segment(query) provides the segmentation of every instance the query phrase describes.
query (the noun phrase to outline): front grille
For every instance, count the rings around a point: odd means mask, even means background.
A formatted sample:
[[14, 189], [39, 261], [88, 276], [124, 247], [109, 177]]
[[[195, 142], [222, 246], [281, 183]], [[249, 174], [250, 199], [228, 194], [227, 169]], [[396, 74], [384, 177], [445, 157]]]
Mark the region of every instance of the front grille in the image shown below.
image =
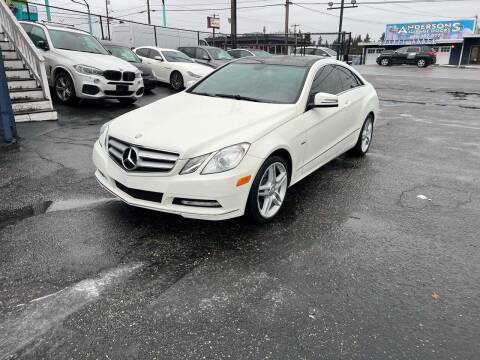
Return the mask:
[[135, 73], [133, 72], [124, 72], [123, 75], [123, 80], [126, 81], [133, 81], [135, 78]]
[[122, 184], [117, 181], [115, 181], [117, 188], [131, 196], [131, 197], [142, 200], [155, 202], [162, 203], [163, 193], [154, 192], [148, 191], [129, 188]]
[[109, 70], [105, 70], [103, 74], [106, 79], [108, 80], [117, 81], [121, 80], [122, 74], [120, 71]]
[[[108, 142], [108, 151], [111, 158], [121, 167], [125, 170], [131, 172], [161, 172], [165, 173], [171, 171], [174, 167], [179, 157], [178, 153], [164, 151], [143, 147], [126, 142], [113, 137], [109, 137]], [[125, 152], [128, 148], [133, 148], [136, 156], [136, 165], [132, 170], [129, 162], [130, 170], [125, 167], [122, 159]]]

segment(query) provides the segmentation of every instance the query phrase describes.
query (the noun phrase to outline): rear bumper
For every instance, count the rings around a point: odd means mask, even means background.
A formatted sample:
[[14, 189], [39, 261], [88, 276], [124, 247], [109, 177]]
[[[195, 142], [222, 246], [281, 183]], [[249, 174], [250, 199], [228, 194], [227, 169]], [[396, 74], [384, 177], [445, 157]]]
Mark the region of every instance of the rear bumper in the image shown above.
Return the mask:
[[[207, 220], [222, 220], [243, 216], [252, 181], [263, 160], [247, 155], [236, 169], [222, 173], [207, 175], [194, 174], [178, 175], [179, 171], [185, 164], [186, 160], [179, 160], [170, 174], [150, 174], [128, 173], [113, 161], [97, 141], [94, 146], [93, 159], [96, 169], [95, 175], [100, 184], [111, 193], [129, 205], [180, 215], [186, 218], [191, 218]], [[173, 204], [175, 198], [202, 200], [216, 200], [221, 207], [202, 207]], [[122, 187], [161, 194], [161, 201], [150, 201], [134, 197], [121, 189]], [[252, 175], [252, 180], [247, 184], [236, 188], [236, 180], [247, 175]]]

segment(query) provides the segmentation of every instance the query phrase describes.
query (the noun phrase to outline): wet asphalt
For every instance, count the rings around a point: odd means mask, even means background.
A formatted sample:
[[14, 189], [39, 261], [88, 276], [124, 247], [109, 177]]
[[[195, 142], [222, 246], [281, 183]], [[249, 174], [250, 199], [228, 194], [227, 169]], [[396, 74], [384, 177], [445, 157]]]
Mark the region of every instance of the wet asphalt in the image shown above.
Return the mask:
[[171, 94], [167, 87], [159, 87], [131, 107], [112, 102], [85, 102], [74, 108], [57, 105], [59, 122], [18, 124], [19, 142], [0, 151], [0, 359], [479, 359], [480, 351], [480, 71], [463, 69], [364, 66], [358, 68], [377, 88], [381, 102], [381, 114], [377, 120], [371, 152], [362, 160], [341, 156], [290, 189], [283, 211], [272, 224], [257, 226], [242, 218], [216, 223], [191, 220], [127, 206], [101, 189], [94, 178], [90, 152], [101, 124], [125, 112]]

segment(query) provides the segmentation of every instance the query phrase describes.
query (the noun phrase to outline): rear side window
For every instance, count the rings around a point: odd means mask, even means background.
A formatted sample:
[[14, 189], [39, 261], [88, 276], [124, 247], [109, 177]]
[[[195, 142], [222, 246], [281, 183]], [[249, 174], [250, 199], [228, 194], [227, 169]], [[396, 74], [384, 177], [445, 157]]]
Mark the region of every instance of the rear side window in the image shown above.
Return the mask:
[[315, 77], [314, 81], [313, 81], [310, 93], [310, 97], [309, 101], [313, 100], [313, 96], [317, 93], [322, 92], [336, 95], [342, 91], [341, 81], [338, 75], [338, 72], [333, 65], [326, 65], [320, 69]]
[[195, 58], [199, 59], [206, 60], [210, 58], [207, 51], [201, 48], [197, 48]]
[[411, 53], [415, 52], [419, 52], [421, 50], [417, 47], [409, 47], [407, 50], [407, 52]]
[[241, 57], [244, 57], [251, 56], [253, 55], [249, 52], [245, 50], [241, 50]]
[[149, 57], [150, 49], [148, 48], [141, 48], [136, 50], [136, 54], [143, 57]]
[[229, 54], [235, 58], [239, 58], [241, 57], [240, 52], [240, 50], [233, 50], [229, 51]]
[[21, 23], [21, 25], [27, 34], [29, 34], [29, 33], [31, 30], [33, 26], [32, 24]]
[[361, 85], [358, 78], [348, 69], [342, 66], [336, 66], [336, 69], [338, 73], [338, 76], [341, 82], [341, 91], [345, 91], [359, 86]]

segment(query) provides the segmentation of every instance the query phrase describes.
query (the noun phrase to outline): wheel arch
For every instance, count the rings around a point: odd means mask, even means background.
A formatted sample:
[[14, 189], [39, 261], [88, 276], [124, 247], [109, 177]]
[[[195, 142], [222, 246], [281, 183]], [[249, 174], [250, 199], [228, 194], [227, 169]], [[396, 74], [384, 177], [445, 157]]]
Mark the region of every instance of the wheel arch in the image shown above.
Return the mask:
[[278, 156], [284, 159], [287, 164], [287, 169], [289, 176], [289, 183], [290, 183], [293, 176], [293, 160], [291, 155], [289, 151], [284, 147], [280, 147], [272, 151], [266, 158], [267, 159], [273, 156]]

